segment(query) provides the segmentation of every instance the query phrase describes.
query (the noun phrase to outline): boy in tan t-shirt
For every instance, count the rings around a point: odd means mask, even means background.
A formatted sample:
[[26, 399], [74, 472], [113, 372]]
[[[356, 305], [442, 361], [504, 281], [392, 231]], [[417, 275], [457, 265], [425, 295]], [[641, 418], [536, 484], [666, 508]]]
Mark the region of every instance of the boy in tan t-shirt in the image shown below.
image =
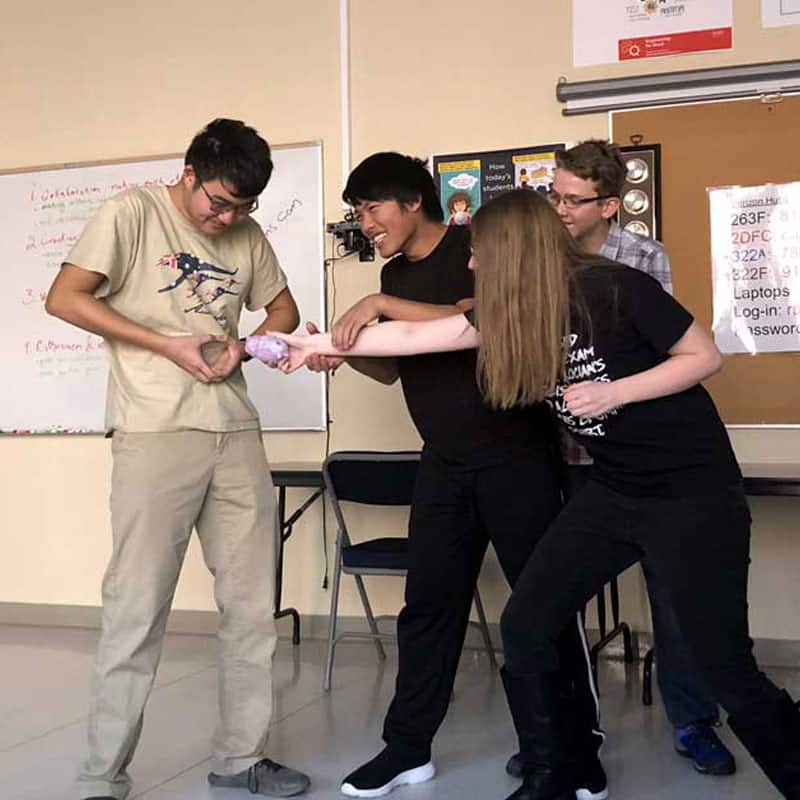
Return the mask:
[[[47, 312], [107, 339], [111, 361], [105, 426], [112, 435], [113, 470], [111, 500], [113, 551], [103, 584], [103, 628], [97, 656], [94, 695], [89, 720], [89, 753], [78, 780], [81, 798], [124, 800], [132, 785], [126, 770], [133, 756], [161, 650], [168, 612], [192, 529], [197, 530], [206, 563], [215, 577], [215, 598], [221, 610], [219, 684], [221, 718], [213, 740], [215, 767], [208, 780], [213, 785], [245, 788], [270, 797], [302, 793], [310, 782], [305, 775], [264, 757], [271, 712], [271, 663], [276, 641], [273, 619], [275, 527], [274, 492], [262, 444], [257, 412], [248, 397], [239, 364], [246, 358], [237, 327], [242, 306], [265, 309], [267, 317], [257, 330], [293, 331], [298, 322], [297, 308], [277, 259], [258, 224], [249, 217], [273, 170], [269, 147], [255, 130], [235, 120], [216, 119], [195, 137], [187, 151], [182, 178], [173, 186], [129, 189], [109, 200], [87, 226], [52, 285], [46, 303]], [[222, 353], [210, 367], [200, 347], [215, 340]]]

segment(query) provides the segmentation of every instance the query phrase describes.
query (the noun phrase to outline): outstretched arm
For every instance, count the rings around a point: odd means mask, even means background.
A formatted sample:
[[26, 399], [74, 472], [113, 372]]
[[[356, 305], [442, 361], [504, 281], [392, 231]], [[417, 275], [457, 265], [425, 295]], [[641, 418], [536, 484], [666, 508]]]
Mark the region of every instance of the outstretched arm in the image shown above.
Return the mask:
[[349, 351], [361, 330], [372, 322], [382, 317], [389, 320], [418, 322], [435, 320], [469, 310], [473, 305], [472, 298], [466, 298], [453, 305], [439, 305], [409, 300], [382, 293], [376, 293], [364, 297], [348, 309], [332, 326], [332, 341], [337, 348]]
[[[399, 356], [477, 348], [479, 341], [478, 333], [462, 313], [426, 322], [406, 322], [394, 321], [368, 327], [362, 330], [354, 343], [347, 351], [347, 356]], [[318, 334], [310, 336], [291, 336], [271, 332], [286, 341], [290, 349], [289, 356], [283, 367], [285, 372], [291, 372], [302, 366], [307, 358], [314, 355], [345, 355], [343, 351], [333, 345], [330, 334]]]
[[711, 376], [721, 368], [722, 357], [712, 340], [696, 322], [692, 322], [684, 334], [669, 351], [669, 358], [660, 364], [643, 372], [610, 382], [588, 381], [571, 385], [563, 392], [568, 411], [577, 416], [598, 417], [621, 405], [653, 399], [680, 392]]
[[335, 346], [347, 352], [348, 358], [325, 356], [311, 356], [306, 362], [306, 366], [313, 371], [334, 368], [345, 360], [352, 369], [385, 384], [392, 384], [398, 379], [399, 372], [396, 360], [389, 358], [351, 357], [351, 348], [363, 328], [380, 317], [396, 320], [419, 322], [447, 317], [471, 309], [475, 302], [470, 298], [466, 298], [453, 305], [436, 305], [402, 299], [388, 294], [379, 293], [367, 296], [356, 303], [332, 326], [331, 339]]
[[[305, 365], [311, 372], [334, 372], [341, 364], [346, 362], [351, 368], [364, 375], [386, 385], [391, 385], [398, 379], [399, 373], [396, 358], [377, 358], [361, 357], [345, 358], [338, 356], [332, 356], [320, 354], [312, 354], [305, 361]], [[313, 335], [319, 333], [317, 326], [311, 322], [307, 322], [305, 327], [308, 333]]]

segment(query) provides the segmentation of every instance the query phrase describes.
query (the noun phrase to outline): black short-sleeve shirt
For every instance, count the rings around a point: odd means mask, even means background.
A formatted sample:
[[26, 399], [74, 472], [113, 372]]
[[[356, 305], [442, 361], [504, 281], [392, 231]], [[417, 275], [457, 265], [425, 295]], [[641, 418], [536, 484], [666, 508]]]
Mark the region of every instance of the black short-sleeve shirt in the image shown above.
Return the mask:
[[686, 332], [694, 318], [647, 273], [604, 260], [577, 275], [575, 295], [583, 297], [586, 314], [577, 313], [578, 304], [573, 302], [572, 331], [567, 354], [566, 381], [558, 385], [552, 403], [559, 419], [595, 459], [595, 477], [613, 489], [631, 495], [681, 496], [739, 483], [741, 475], [724, 426], [707, 391], [699, 384], [679, 393], [631, 404], [596, 419], [577, 418], [568, 411], [562, 397], [565, 386], [587, 380], [612, 381], [652, 368], [668, 358], [668, 352]]
[[[398, 358], [398, 367], [406, 402], [413, 420], [426, 445], [445, 459], [474, 466], [500, 462], [531, 451], [551, 446], [553, 441], [553, 426], [550, 413], [544, 405], [501, 411], [491, 409], [483, 400], [476, 379], [476, 350], [411, 356]], [[467, 227], [450, 226], [436, 248], [424, 259], [411, 261], [401, 254], [390, 260], [382, 267], [381, 292], [404, 299], [448, 306], [474, 295], [474, 277], [468, 266], [470, 255], [470, 233]]]

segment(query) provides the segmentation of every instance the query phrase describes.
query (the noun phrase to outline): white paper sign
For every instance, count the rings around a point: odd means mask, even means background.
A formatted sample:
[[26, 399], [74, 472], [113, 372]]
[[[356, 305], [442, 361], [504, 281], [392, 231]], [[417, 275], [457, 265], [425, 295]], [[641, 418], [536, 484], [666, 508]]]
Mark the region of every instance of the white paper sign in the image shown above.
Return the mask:
[[704, 51], [727, 50], [732, 49], [732, 0], [601, 0], [572, 0], [574, 66], [584, 66]]
[[750, 353], [800, 351], [800, 182], [749, 187], [709, 188], [713, 290], [713, 330], [716, 343], [722, 353]]
[[776, 27], [796, 25], [800, 25], [800, 0], [762, 0], [762, 25], [765, 27]]

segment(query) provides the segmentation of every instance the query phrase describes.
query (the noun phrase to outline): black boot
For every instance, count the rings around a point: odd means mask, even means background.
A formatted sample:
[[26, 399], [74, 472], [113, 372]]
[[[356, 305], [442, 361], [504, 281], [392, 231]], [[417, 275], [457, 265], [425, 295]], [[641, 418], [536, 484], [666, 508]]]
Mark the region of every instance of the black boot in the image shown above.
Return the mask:
[[[608, 797], [607, 779], [598, 754], [606, 735], [598, 725], [596, 706], [590, 705], [582, 695], [577, 697], [565, 689], [561, 695], [559, 717], [564, 722], [565, 744], [568, 771], [571, 777], [572, 787], [579, 797], [597, 800]], [[521, 753], [517, 752], [509, 758], [505, 768], [506, 773], [516, 778], [523, 778]]]
[[576, 795], [574, 789], [560, 790], [554, 789], [552, 779], [548, 776], [538, 773], [525, 773], [523, 777], [523, 784], [505, 800], [575, 800]]
[[728, 724], [770, 780], [788, 800], [800, 800], [800, 712], [797, 705], [786, 692], [782, 691], [773, 705], [755, 718], [729, 717]]
[[513, 675], [504, 667], [501, 674], [515, 728], [519, 739], [523, 785], [506, 800], [574, 800], [575, 793], [567, 774], [565, 755], [563, 751], [563, 737], [556, 711], [558, 703], [558, 688], [554, 677], [545, 674]]

